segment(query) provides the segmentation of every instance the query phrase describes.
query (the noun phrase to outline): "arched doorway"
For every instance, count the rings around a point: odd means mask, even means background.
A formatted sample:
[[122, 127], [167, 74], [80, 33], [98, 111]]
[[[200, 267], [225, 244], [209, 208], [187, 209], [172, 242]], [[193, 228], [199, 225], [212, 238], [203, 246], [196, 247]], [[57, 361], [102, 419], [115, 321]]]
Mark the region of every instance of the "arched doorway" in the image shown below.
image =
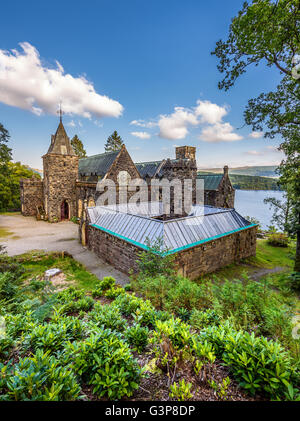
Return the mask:
[[69, 219], [69, 206], [67, 201], [66, 200], [62, 202], [61, 207], [61, 220], [64, 220]]

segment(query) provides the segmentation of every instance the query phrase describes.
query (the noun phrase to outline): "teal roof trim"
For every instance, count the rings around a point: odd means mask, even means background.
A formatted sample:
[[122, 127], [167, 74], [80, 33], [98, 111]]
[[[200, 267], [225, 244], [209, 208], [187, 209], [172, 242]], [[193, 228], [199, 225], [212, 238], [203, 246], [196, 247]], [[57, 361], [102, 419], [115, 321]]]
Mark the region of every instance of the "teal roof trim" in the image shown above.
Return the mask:
[[[259, 226], [256, 224], [251, 224], [247, 226], [246, 226], [224, 233], [192, 243], [178, 248], [166, 251], [167, 252], [158, 253], [156, 254], [161, 254], [163, 256], [171, 255], [172, 254], [191, 248], [204, 243], [209, 242], [222, 237], [230, 235], [243, 230], [251, 228], [255, 226]], [[90, 225], [103, 231], [108, 233], [109, 234], [126, 241], [138, 247], [148, 251], [149, 247], [145, 245], [128, 238], [119, 234], [115, 233], [112, 231], [95, 224], [90, 224]]]

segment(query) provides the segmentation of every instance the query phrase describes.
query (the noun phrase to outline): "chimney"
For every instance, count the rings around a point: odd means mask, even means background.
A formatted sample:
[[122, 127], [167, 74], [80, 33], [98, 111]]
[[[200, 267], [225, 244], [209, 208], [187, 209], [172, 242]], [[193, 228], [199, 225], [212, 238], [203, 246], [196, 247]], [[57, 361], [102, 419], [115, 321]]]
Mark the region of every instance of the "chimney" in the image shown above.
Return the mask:
[[226, 166], [228, 165], [224, 166], [224, 176], [228, 176], [228, 166]]
[[187, 146], [179, 146], [181, 147], [176, 147], [176, 159], [182, 159], [195, 160], [196, 148], [197, 147]]

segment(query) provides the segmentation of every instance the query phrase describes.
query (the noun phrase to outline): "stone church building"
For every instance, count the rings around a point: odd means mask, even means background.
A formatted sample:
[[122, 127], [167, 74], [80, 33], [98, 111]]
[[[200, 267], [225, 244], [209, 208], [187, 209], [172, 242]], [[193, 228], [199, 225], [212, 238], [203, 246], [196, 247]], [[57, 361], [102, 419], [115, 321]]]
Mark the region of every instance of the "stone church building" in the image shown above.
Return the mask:
[[[52, 222], [57, 222], [75, 217], [79, 219], [79, 239], [102, 258], [121, 270], [128, 273], [130, 269], [136, 269], [136, 261], [139, 251], [146, 248], [146, 239], [156, 241], [158, 234], [163, 238], [164, 244], [170, 253], [176, 253], [176, 260], [181, 273], [192, 278], [243, 258], [255, 254], [256, 228], [237, 213], [234, 209], [235, 192], [228, 177], [228, 167], [224, 166], [224, 173], [219, 175], [197, 175], [196, 148], [189, 146], [176, 147], [176, 158], [134, 164], [124, 144], [119, 151], [100, 154], [80, 159], [75, 154], [62, 122], [61, 118], [55, 134], [51, 136], [51, 143], [47, 152], [43, 157], [43, 180], [25, 179], [20, 180], [21, 211], [24, 216], [34, 216]], [[133, 179], [144, 179], [149, 186], [151, 179], [192, 179], [194, 184], [197, 178], [204, 180], [205, 215], [200, 221], [194, 195], [193, 198], [194, 208], [183, 218], [171, 213], [172, 217], [167, 220], [160, 213], [141, 216], [138, 212], [130, 215], [127, 211], [94, 206], [101, 192], [97, 191], [98, 180], [111, 179], [119, 186], [121, 175]], [[192, 227], [186, 227], [192, 222]]]

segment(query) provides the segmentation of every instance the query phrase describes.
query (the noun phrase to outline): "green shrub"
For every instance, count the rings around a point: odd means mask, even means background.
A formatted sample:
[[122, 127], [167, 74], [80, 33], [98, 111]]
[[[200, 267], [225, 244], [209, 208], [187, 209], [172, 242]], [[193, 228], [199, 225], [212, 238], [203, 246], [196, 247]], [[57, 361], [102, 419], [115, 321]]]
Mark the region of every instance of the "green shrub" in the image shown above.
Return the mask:
[[21, 359], [14, 367], [10, 366], [3, 366], [0, 373], [0, 400], [29, 401], [45, 401], [76, 400], [79, 396], [80, 392], [80, 388], [73, 373], [68, 366], [63, 367], [58, 360], [39, 349], [32, 357]]
[[73, 369], [81, 378], [83, 382], [94, 386], [93, 390], [99, 397], [106, 396], [111, 399], [120, 399], [125, 396], [131, 396], [134, 390], [138, 388], [138, 384], [142, 371], [133, 357], [128, 346], [119, 334], [108, 329], [104, 330], [99, 329], [98, 333], [92, 334], [90, 337], [83, 341], [68, 343], [64, 353], [64, 359], [66, 364], [70, 364]]
[[169, 287], [168, 296], [167, 308], [172, 311], [176, 311], [180, 308], [185, 308], [190, 311], [194, 308], [203, 309], [211, 306], [212, 302], [212, 297], [210, 289], [212, 285], [208, 282], [205, 284], [198, 285], [194, 282], [186, 278], [178, 277], [174, 283]]
[[170, 340], [173, 346], [180, 349], [186, 346], [186, 345], [190, 345], [192, 338], [192, 334], [190, 326], [178, 319], [171, 318], [167, 321], [163, 322], [159, 320], [156, 321], [156, 328], [153, 334], [156, 341], [161, 343], [168, 339]]
[[16, 295], [18, 291], [18, 286], [19, 282], [16, 279], [13, 273], [7, 272], [3, 272], [5, 273], [0, 273], [0, 300], [9, 300], [13, 299]]
[[73, 317], [60, 317], [60, 321], [51, 322], [40, 325], [35, 326], [28, 334], [25, 338], [23, 345], [25, 348], [29, 347], [35, 351], [38, 349], [42, 349], [44, 352], [48, 351], [51, 353], [61, 351], [64, 347], [67, 341], [78, 339], [82, 337], [83, 333], [83, 327], [78, 319]]
[[111, 291], [115, 285], [116, 281], [113, 277], [109, 276], [108, 277], [104, 277], [102, 281], [98, 282], [95, 289], [92, 292], [93, 297], [99, 297], [103, 296], [105, 291], [110, 289]]
[[209, 309], [204, 311], [196, 310], [198, 309], [193, 309], [190, 315], [189, 322], [190, 325], [195, 328], [201, 330], [201, 329], [210, 325], [215, 325], [219, 323], [220, 319], [215, 310]]
[[126, 322], [123, 318], [118, 308], [112, 307], [108, 305], [103, 305], [96, 303], [94, 308], [88, 315], [88, 320], [92, 322], [94, 326], [104, 329], [105, 328], [120, 332], [124, 331], [126, 326]]
[[136, 297], [133, 293], [132, 295], [128, 294], [120, 294], [116, 299], [113, 304], [113, 306], [118, 308], [122, 314], [128, 316], [136, 312], [136, 311], [141, 305], [144, 301], [143, 299]]
[[225, 365], [229, 366], [242, 387], [243, 387], [253, 394], [257, 392], [264, 392], [272, 398], [282, 398], [287, 390], [288, 386], [295, 380], [296, 373], [286, 352], [279, 343], [265, 338], [261, 336], [257, 337], [244, 331], [237, 331], [230, 326], [228, 321], [224, 325], [209, 327], [201, 331], [200, 337], [213, 345], [217, 356], [222, 359]]
[[134, 311], [133, 316], [136, 322], [142, 325], [142, 326], [146, 326], [151, 327], [155, 325], [156, 315], [156, 311], [149, 300], [143, 301], [144, 300], [140, 301], [139, 307]]
[[133, 324], [132, 326], [128, 328], [125, 332], [125, 337], [127, 341], [130, 345], [132, 345], [140, 352], [144, 350], [148, 343], [149, 333], [149, 329], [138, 324]]
[[170, 386], [170, 390], [169, 397], [174, 398], [179, 401], [184, 401], [188, 400], [192, 398], [192, 392], [191, 394], [192, 385], [190, 382], [186, 383], [184, 379], [181, 379], [178, 384], [175, 382]]
[[104, 294], [105, 296], [106, 297], [110, 299], [114, 299], [120, 295], [121, 294], [125, 293], [125, 292], [124, 288], [119, 287], [115, 288], [116, 287], [111, 287], [110, 289], [106, 290]]
[[288, 247], [288, 237], [286, 234], [280, 233], [274, 233], [268, 236], [268, 238], [267, 243], [272, 246], [277, 247]]

